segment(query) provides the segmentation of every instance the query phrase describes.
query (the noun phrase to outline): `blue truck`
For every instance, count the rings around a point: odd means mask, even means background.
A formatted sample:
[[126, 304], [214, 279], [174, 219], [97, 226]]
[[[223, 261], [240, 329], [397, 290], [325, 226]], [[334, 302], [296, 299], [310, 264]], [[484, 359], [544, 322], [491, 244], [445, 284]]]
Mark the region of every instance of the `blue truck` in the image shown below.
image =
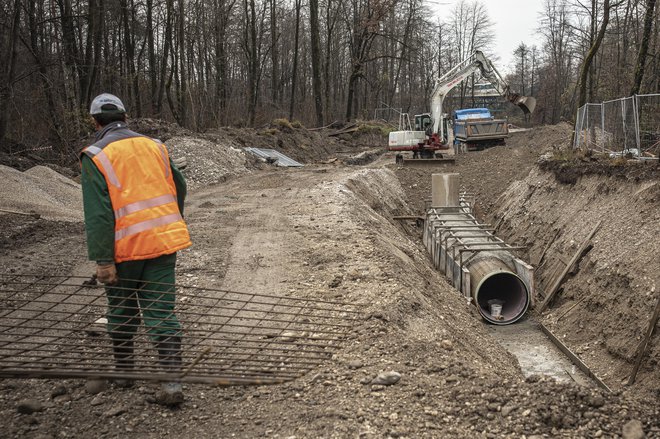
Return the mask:
[[473, 108], [469, 109], [454, 110], [452, 119], [453, 125], [454, 147], [459, 150], [482, 150], [489, 147], [505, 144], [505, 139], [509, 136], [507, 119], [495, 119], [487, 108]]

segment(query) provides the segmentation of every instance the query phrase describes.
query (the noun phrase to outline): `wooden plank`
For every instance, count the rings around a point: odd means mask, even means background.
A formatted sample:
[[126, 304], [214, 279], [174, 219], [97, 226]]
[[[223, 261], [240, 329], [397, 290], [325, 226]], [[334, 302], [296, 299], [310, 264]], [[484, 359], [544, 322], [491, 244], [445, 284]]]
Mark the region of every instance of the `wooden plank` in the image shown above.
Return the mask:
[[11, 210], [5, 209], [0, 208], [0, 212], [21, 215], [26, 216], [30, 216], [36, 219], [37, 219], [41, 218], [39, 214], [35, 212], [31, 212], [29, 213]]
[[581, 370], [599, 386], [610, 393], [611, 390], [592, 370], [557, 337], [543, 324], [539, 323], [541, 329], [556, 346]]
[[559, 234], [561, 229], [557, 229], [554, 235], [543, 250], [537, 263], [537, 267], [541, 265], [544, 259], [547, 252], [551, 246], [556, 240]]
[[539, 312], [543, 312], [559, 290], [571, 268], [583, 255], [593, 237], [602, 224], [602, 219], [589, 234], [560, 275], [555, 281], [552, 286], [548, 291], [547, 296], [540, 307]]
[[640, 345], [636, 363], [627, 384], [630, 385], [634, 384], [635, 380], [643, 358], [645, 354], [651, 337], [653, 333], [659, 317], [660, 313], [660, 294], [656, 303], [654, 312], [649, 322], [649, 325], [647, 329], [646, 334]]

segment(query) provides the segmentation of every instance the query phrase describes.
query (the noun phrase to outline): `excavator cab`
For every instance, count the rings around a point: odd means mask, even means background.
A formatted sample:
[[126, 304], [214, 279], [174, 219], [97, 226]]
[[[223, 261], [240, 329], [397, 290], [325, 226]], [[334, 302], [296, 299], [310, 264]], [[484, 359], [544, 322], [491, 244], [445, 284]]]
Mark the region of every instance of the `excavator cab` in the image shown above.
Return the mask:
[[424, 131], [427, 135], [431, 135], [429, 131], [432, 127], [433, 121], [429, 113], [425, 113], [423, 114], [415, 115], [414, 119], [415, 123], [415, 131]]

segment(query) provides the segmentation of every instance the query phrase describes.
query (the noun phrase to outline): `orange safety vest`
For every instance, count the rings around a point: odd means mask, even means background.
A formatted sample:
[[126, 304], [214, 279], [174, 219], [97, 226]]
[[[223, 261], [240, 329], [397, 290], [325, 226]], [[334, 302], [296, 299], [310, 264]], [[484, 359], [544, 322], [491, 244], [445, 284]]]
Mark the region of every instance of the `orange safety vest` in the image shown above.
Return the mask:
[[113, 123], [101, 133], [108, 133], [94, 144], [84, 149], [83, 153], [89, 156], [104, 176], [107, 184], [115, 218], [115, 239], [114, 254], [115, 262], [149, 259], [172, 253], [192, 245], [186, 225], [180, 213], [177, 202], [177, 195], [167, 150], [161, 142], [142, 136], [127, 129], [123, 122]]

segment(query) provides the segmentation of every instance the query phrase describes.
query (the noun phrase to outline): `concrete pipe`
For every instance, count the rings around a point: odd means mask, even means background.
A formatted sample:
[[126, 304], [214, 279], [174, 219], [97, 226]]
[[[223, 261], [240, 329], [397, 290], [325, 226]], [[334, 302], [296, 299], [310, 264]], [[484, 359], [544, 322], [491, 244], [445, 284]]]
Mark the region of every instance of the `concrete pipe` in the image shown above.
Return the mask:
[[424, 243], [432, 255], [434, 265], [449, 278], [453, 285], [466, 297], [471, 297], [481, 316], [488, 322], [498, 325], [507, 325], [517, 321], [523, 317], [530, 305], [533, 287], [533, 268], [509, 252], [510, 247], [494, 234], [487, 224], [481, 224], [473, 214], [471, 206], [462, 199], [459, 193], [459, 174], [432, 174], [432, 207], [427, 213], [424, 235]]
[[494, 257], [486, 257], [473, 262], [469, 265], [471, 293], [478, 311], [485, 320], [496, 325], [507, 325], [518, 321], [526, 312], [529, 306], [531, 297], [526, 284], [519, 276], [512, 271], [505, 262]]

